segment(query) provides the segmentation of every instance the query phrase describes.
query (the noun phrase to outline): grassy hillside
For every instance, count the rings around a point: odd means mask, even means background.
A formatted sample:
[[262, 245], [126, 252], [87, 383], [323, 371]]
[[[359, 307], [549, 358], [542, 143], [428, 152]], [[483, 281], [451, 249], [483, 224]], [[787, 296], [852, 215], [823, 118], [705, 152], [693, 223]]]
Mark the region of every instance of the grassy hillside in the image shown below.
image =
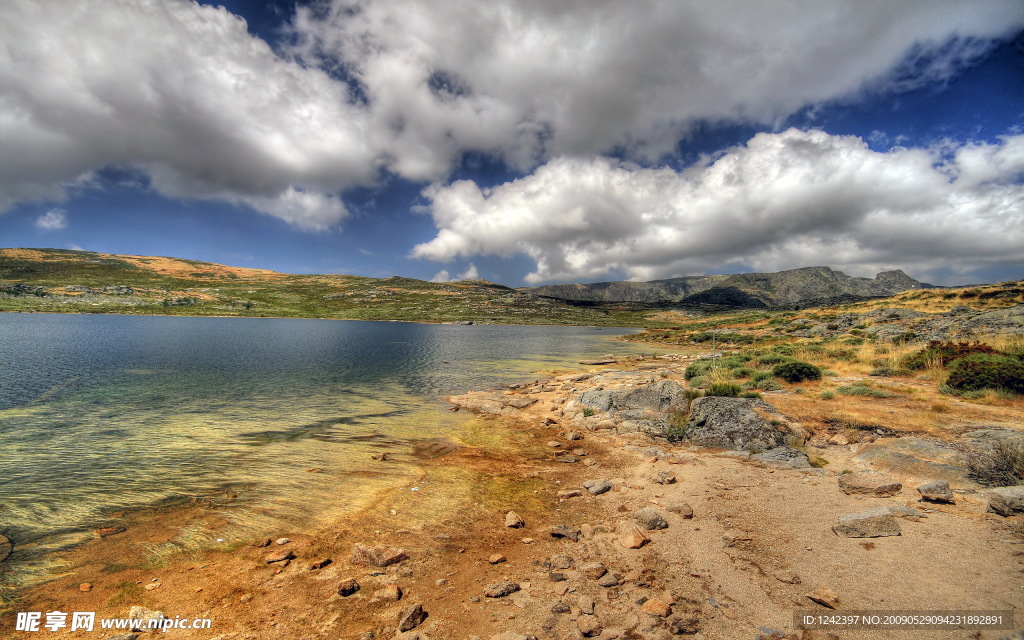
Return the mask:
[[295, 275], [174, 258], [118, 255], [55, 249], [0, 249], [0, 311], [291, 317], [408, 321], [637, 326], [644, 321], [640, 313], [616, 305], [576, 306], [480, 280], [449, 283], [435, 283], [399, 277], [380, 279], [341, 275]]

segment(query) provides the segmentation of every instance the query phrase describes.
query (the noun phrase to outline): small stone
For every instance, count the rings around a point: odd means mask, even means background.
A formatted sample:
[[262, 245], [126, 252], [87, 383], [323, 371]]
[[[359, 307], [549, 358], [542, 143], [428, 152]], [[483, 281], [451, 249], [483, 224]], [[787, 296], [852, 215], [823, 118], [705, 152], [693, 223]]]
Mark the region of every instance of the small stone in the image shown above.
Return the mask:
[[87, 592], [91, 591], [93, 587], [92, 583], [84, 582], [86, 583], [81, 583], [79, 586], [79, 590], [83, 592]]
[[871, 495], [877, 497], [890, 497], [900, 492], [902, 488], [902, 484], [890, 476], [871, 470], [840, 475], [838, 479], [838, 485], [841, 491], [849, 495]]
[[522, 538], [521, 542], [528, 545], [533, 543], [536, 541], [532, 538], [528, 537], [524, 538]]
[[837, 609], [839, 604], [839, 598], [835, 591], [826, 586], [822, 585], [815, 589], [813, 592], [806, 594], [806, 597], [830, 609]]
[[516, 583], [506, 580], [490, 584], [485, 587], [483, 592], [484, 596], [491, 598], [498, 598], [507, 596], [520, 590], [520, 585]]
[[161, 587], [163, 583], [157, 582], [152, 582], [150, 583], [145, 585], [144, 588], [147, 591], [152, 591], [157, 589]]
[[571, 454], [566, 454], [568, 455], [563, 455], [556, 458], [556, 461], [564, 463], [574, 463], [578, 462], [578, 457]]
[[568, 490], [561, 490], [557, 492], [556, 497], [560, 499], [567, 499], [582, 496], [582, 491], [578, 489], [570, 489]]
[[648, 530], [653, 530], [664, 529], [669, 526], [667, 521], [655, 510], [651, 508], [645, 508], [638, 511], [634, 517], [639, 524]]
[[553, 605], [551, 609], [552, 613], [560, 614], [563, 613], [568, 613], [572, 610], [569, 605], [562, 601], [558, 601]]
[[581, 634], [585, 637], [594, 637], [600, 634], [602, 630], [601, 626], [593, 616], [585, 616], [577, 619], [576, 624]]
[[722, 537], [724, 544], [728, 547], [733, 547], [744, 542], [748, 542], [752, 539], [749, 534], [739, 529], [734, 528], [726, 531]]
[[167, 618], [162, 611], [152, 610], [137, 605], [130, 607], [127, 617], [135, 622], [136, 626], [131, 629], [131, 631], [148, 631], [153, 620], [163, 620]]
[[849, 444], [849, 439], [842, 434], [836, 434], [828, 439], [828, 443], [830, 444], [842, 446]]
[[398, 619], [398, 631], [403, 632], [410, 631], [423, 622], [428, 617], [428, 613], [424, 611], [421, 604], [415, 604], [402, 610]]
[[117, 525], [113, 526], [105, 527], [94, 530], [96, 534], [103, 538], [125, 532], [128, 529], [124, 526]]
[[395, 601], [400, 601], [404, 593], [399, 586], [393, 583], [389, 583], [383, 588], [379, 590], [375, 593], [375, 597], [376, 597], [382, 600]]
[[550, 535], [555, 538], [565, 538], [570, 539], [574, 542], [578, 541], [580, 530], [572, 528], [562, 525], [551, 527]]
[[618, 540], [621, 545], [630, 549], [638, 549], [642, 547], [650, 541], [649, 537], [635, 525], [631, 524], [627, 524], [621, 527], [620, 534]]
[[578, 600], [578, 605], [580, 609], [581, 614], [589, 615], [593, 615], [594, 613], [595, 602], [592, 598], [585, 596], [581, 596]]
[[586, 540], [593, 540], [595, 533], [594, 528], [589, 524], [583, 524], [580, 526], [580, 530], [582, 537]]
[[296, 557], [294, 553], [290, 550], [278, 550], [265, 556], [265, 563], [270, 564], [287, 561]]
[[674, 472], [667, 470], [663, 470], [658, 472], [657, 476], [654, 478], [655, 482], [663, 485], [674, 484], [676, 481], [676, 476]]
[[505, 526], [511, 528], [521, 528], [525, 526], [525, 521], [523, 518], [513, 511], [509, 511], [505, 517]]
[[556, 441], [547, 441], [547, 446], [554, 448], [560, 447], [562, 446], [560, 442]]
[[574, 564], [574, 560], [571, 555], [563, 554], [557, 554], [551, 557], [551, 567], [555, 569], [570, 569]]
[[283, 537], [278, 539], [274, 542], [278, 545], [285, 545], [291, 542], [291, 538]]
[[408, 557], [404, 550], [379, 546], [370, 547], [357, 542], [353, 547], [351, 555], [351, 562], [355, 564], [366, 564], [383, 568], [402, 561], [408, 559]]
[[601, 562], [592, 562], [579, 567], [579, 571], [592, 580], [598, 580], [607, 573], [607, 568]]
[[688, 503], [682, 502], [684, 503], [671, 503], [665, 506], [669, 512], [678, 514], [685, 519], [692, 519], [694, 515], [693, 508]]
[[573, 454], [580, 457], [584, 457], [588, 455], [587, 449], [583, 448], [575, 448], [571, 450]]
[[359, 583], [352, 577], [341, 582], [338, 587], [337, 592], [340, 596], [346, 597], [350, 596], [359, 591], [361, 587]]
[[778, 581], [789, 584], [801, 584], [801, 579], [799, 575], [791, 571], [785, 570], [779, 570], [773, 573], [773, 577]]
[[488, 558], [488, 562], [493, 565], [493, 564], [497, 564], [502, 563], [507, 561], [507, 559], [504, 555], [498, 554], [493, 554]]
[[274, 541], [270, 538], [265, 538], [257, 544], [256, 543], [256, 548], [264, 548], [270, 546], [273, 542]]
[[671, 606], [658, 598], [650, 598], [640, 607], [640, 611], [649, 615], [660, 617], [664, 618], [671, 614]]
[[622, 583], [622, 576], [618, 574], [606, 573], [597, 582], [598, 585], [605, 588], [615, 587]]
[[558, 572], [549, 572], [549, 579], [553, 582], [562, 582], [568, 580], [565, 574]]
[[899, 536], [901, 532], [899, 524], [888, 508], [882, 507], [863, 512], [839, 516], [839, 523], [832, 528], [835, 534], [842, 537], [855, 538]]
[[588, 480], [583, 483], [583, 487], [589, 491], [593, 495], [599, 495], [609, 491], [612, 487], [611, 483], [605, 479], [598, 479], [596, 480]]
[[954, 496], [947, 481], [936, 481], [918, 486], [917, 491], [921, 494], [922, 500], [941, 503], [955, 503]]
[[446, 585], [448, 582], [446, 578], [441, 578], [435, 581], [435, 586], [440, 587]]
[[564, 436], [567, 440], [574, 441], [583, 440], [583, 435], [576, 431], [567, 431]]
[[324, 559], [314, 562], [310, 566], [310, 570], [318, 570], [323, 568], [333, 563], [333, 560], [329, 558], [324, 558]]

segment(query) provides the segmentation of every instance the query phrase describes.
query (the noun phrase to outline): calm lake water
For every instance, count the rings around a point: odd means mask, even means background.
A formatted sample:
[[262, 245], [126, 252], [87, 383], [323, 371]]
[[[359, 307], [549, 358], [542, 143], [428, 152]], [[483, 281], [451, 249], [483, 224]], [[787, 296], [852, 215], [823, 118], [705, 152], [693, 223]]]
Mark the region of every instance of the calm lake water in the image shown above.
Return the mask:
[[0, 313], [0, 532], [40, 553], [75, 543], [115, 511], [228, 492], [247, 505], [251, 528], [267, 525], [259, 519], [329, 518], [365, 499], [366, 478], [395, 484], [414, 472], [409, 465], [373, 465], [368, 456], [376, 450], [408, 451], [411, 441], [450, 433], [466, 415], [448, 412], [440, 397], [528, 378], [531, 371], [571, 364], [607, 353], [636, 353], [644, 348], [609, 340], [632, 330], [580, 327], [449, 325], [321, 320], [22, 314]]

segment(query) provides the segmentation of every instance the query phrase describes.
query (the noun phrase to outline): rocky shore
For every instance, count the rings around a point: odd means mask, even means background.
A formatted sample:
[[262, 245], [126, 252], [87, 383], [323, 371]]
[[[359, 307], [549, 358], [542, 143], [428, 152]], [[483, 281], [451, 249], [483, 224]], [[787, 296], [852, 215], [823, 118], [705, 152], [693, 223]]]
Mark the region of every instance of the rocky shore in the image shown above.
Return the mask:
[[[685, 386], [683, 371], [692, 358], [673, 355], [656, 358], [633, 357], [583, 371], [547, 376], [500, 391], [476, 392], [450, 398], [453, 410], [475, 411], [476, 441], [418, 443], [415, 454], [425, 473], [417, 482], [381, 496], [374, 506], [323, 531], [271, 532], [238, 548], [173, 561], [163, 567], [120, 569], [113, 589], [101, 554], [120, 555], [180, 521], [128, 528], [70, 556], [68, 575], [31, 593], [21, 610], [97, 611], [106, 616], [207, 617], [214, 621], [211, 631], [169, 633], [196, 639], [466, 640], [665, 639], [960, 638], [1009, 639], [1012, 630], [840, 630], [799, 628], [797, 616], [856, 611], [1011, 611], [1024, 628], [1024, 529], [1022, 488], [984, 489], [967, 478], [951, 444], [888, 431], [857, 441], [802, 425], [775, 408], [771, 399], [700, 397]], [[971, 431], [978, 438], [1017, 437], [1013, 427]], [[379, 459], [382, 468], [409, 460], [407, 452], [395, 451]], [[149, 635], [124, 632], [115, 635], [65, 634], [126, 640]]]

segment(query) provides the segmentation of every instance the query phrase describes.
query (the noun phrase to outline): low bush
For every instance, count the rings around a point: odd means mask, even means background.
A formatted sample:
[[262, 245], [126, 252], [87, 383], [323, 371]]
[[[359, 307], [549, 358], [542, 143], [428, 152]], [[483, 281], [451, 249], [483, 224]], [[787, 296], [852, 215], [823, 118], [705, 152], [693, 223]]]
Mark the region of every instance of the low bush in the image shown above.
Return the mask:
[[713, 383], [707, 387], [705, 394], [707, 396], [715, 396], [738, 397], [743, 391], [739, 385], [728, 383]]
[[898, 396], [896, 394], [868, 386], [866, 383], [861, 382], [849, 385], [837, 387], [835, 391], [843, 395], [858, 396], [864, 396], [882, 398], [889, 398]]
[[957, 447], [964, 456], [969, 474], [981, 484], [991, 486], [1009, 486], [1024, 483], [1024, 442], [1001, 440], [992, 444], [972, 447], [962, 445]]
[[954, 361], [950, 365], [950, 373], [945, 384], [958, 392], [969, 392], [987, 389], [1004, 390], [1019, 394], [1024, 394], [1024, 361], [1008, 356], [983, 353], [978, 353]]
[[759, 357], [756, 361], [758, 365], [768, 366], [795, 361], [792, 357], [780, 354], [769, 354]]
[[990, 346], [979, 342], [951, 342], [931, 341], [927, 346], [905, 357], [902, 363], [904, 368], [916, 370], [923, 369], [935, 364], [946, 366], [954, 361], [973, 354], [996, 354], [1000, 353]]
[[813, 364], [801, 361], [793, 361], [779, 364], [772, 368], [772, 373], [777, 377], [792, 383], [801, 382], [807, 380], [820, 380], [822, 376], [821, 369]]

